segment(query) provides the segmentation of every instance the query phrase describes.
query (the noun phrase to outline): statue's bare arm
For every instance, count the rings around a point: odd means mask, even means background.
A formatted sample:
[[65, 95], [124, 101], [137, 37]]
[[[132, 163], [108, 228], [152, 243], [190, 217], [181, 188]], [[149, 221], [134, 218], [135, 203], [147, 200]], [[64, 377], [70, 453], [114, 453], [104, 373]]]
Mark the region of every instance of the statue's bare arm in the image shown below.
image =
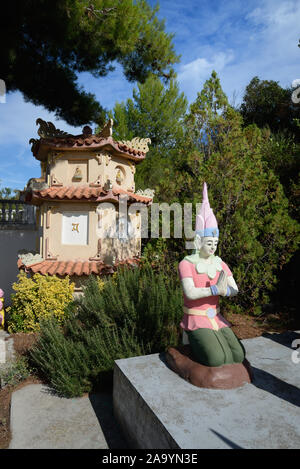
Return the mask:
[[[201, 299], [206, 297], [213, 296], [212, 291], [210, 287], [195, 287], [193, 278], [183, 278], [182, 281], [183, 290], [186, 297], [191, 300]], [[228, 277], [224, 271], [222, 271], [219, 277], [218, 281], [216, 285], [218, 290], [218, 294], [222, 296], [235, 296], [238, 292], [238, 288], [234, 279], [232, 275]]]
[[195, 287], [193, 278], [183, 278], [182, 281], [183, 290], [186, 297], [191, 300], [194, 300], [207, 297], [212, 296], [212, 293], [210, 287], [198, 288], [200, 287]]

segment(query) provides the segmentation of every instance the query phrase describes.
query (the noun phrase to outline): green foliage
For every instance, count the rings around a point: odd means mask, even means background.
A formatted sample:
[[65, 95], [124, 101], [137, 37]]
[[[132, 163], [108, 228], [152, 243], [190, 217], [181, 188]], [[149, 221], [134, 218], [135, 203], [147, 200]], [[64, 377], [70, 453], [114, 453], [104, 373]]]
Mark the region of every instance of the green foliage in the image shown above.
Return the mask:
[[261, 80], [257, 77], [254, 77], [246, 88], [245, 94], [240, 109], [245, 125], [254, 124], [261, 128], [268, 126], [272, 132], [285, 131], [292, 133], [296, 136], [298, 132], [295, 120], [300, 117], [300, 106], [293, 104], [291, 97], [292, 93], [292, 89], [284, 89], [276, 82], [272, 80]]
[[[17, 189], [12, 189], [8, 187], [0, 187], [0, 199], [6, 199], [10, 200], [11, 199], [18, 200], [20, 196], [20, 191]], [[1, 184], [1, 180], [0, 182]]]
[[151, 138], [152, 145], [157, 148], [163, 147], [164, 151], [176, 148], [178, 141], [182, 135], [183, 130], [181, 124], [187, 108], [187, 101], [183, 93], [179, 93], [179, 88], [177, 83], [172, 79], [167, 87], [156, 77], [151, 75], [144, 84], [138, 84], [138, 90], [133, 89], [133, 99], [128, 99], [126, 103], [117, 104], [114, 109], [112, 115], [114, 122], [114, 134], [117, 140], [129, 139], [138, 136]]
[[204, 154], [207, 159], [215, 147], [216, 140], [219, 130], [218, 126], [219, 122], [219, 114], [225, 111], [228, 107], [228, 100], [221, 87], [220, 81], [215, 71], [213, 71], [210, 78], [205, 82], [202, 91], [198, 93], [196, 100], [190, 107], [190, 111], [186, 118], [186, 131], [191, 145], [190, 149], [196, 149]]
[[[202, 110], [208, 108], [203, 120], [198, 120], [197, 134], [203, 142], [187, 158], [186, 164], [189, 170], [183, 174], [179, 164], [177, 182], [181, 176], [188, 188], [187, 193], [181, 192], [181, 200], [195, 199], [199, 193], [204, 181], [208, 183], [210, 201], [216, 215], [220, 229], [220, 249], [219, 254], [232, 269], [240, 291], [239, 295], [230, 302], [226, 302], [226, 308], [237, 309], [243, 308], [249, 312], [256, 312], [268, 301], [269, 293], [275, 287], [277, 270], [287, 262], [295, 251], [299, 240], [299, 225], [289, 217], [288, 202], [278, 178], [266, 163], [262, 155], [262, 148], [264, 141], [263, 132], [254, 125], [243, 128], [241, 116], [228, 105], [213, 107], [210, 97], [202, 93], [197, 97], [198, 106], [191, 105], [191, 114], [201, 114]], [[209, 145], [209, 151], [205, 150]]]
[[184, 137], [184, 131], [182, 123], [187, 109], [187, 101], [183, 93], [179, 92], [178, 84], [172, 80], [166, 88], [157, 77], [151, 75], [144, 84], [138, 84], [138, 90], [133, 90], [133, 99], [128, 99], [126, 103], [116, 103], [111, 116], [114, 121], [114, 138], [118, 140], [130, 140], [134, 137], [151, 138], [150, 150], [145, 161], [137, 167], [137, 172], [135, 178], [137, 188], [143, 188], [150, 187], [156, 190], [156, 195], [162, 200], [165, 194], [158, 192], [165, 177], [169, 178], [169, 174], [172, 167], [172, 161]]
[[31, 373], [31, 370], [28, 363], [28, 358], [20, 356], [15, 360], [8, 363], [0, 368], [0, 378], [1, 386], [15, 386], [20, 382], [28, 378]]
[[[300, 135], [299, 129], [300, 105], [292, 102], [292, 89], [282, 89], [276, 81], [259, 80], [256, 76], [247, 87], [243, 102], [240, 109], [246, 125], [250, 123], [256, 123], [259, 127], [264, 128], [260, 145], [260, 149], [262, 158], [270, 170], [274, 172], [278, 177], [288, 200], [288, 209], [290, 216], [299, 222], [300, 218], [299, 207], [299, 196], [300, 192], [299, 179]], [[278, 283], [276, 290], [272, 296], [272, 302], [277, 302], [281, 308], [296, 308], [299, 285], [298, 267], [299, 261], [299, 251], [296, 253], [293, 245], [289, 251], [294, 253], [289, 263], [290, 254], [287, 258], [285, 265], [280, 265], [277, 275]]]
[[32, 278], [28, 278], [24, 272], [19, 273], [19, 282], [13, 284], [13, 288], [16, 292], [12, 297], [12, 305], [6, 309], [8, 316], [8, 330], [10, 333], [17, 332], [34, 332], [39, 330], [41, 320], [47, 318], [54, 317], [61, 325], [65, 320], [66, 308], [73, 300], [74, 284], [69, 282], [69, 277], [63, 279], [53, 276], [35, 274]]
[[146, 266], [140, 269], [119, 271], [118, 275], [113, 278], [108, 278], [100, 288], [97, 280], [90, 278], [85, 289], [83, 297], [77, 301], [73, 313], [62, 330], [55, 321], [42, 322], [39, 341], [31, 353], [31, 358], [34, 364], [44, 375], [58, 393], [68, 397], [78, 396], [100, 385], [106, 374], [111, 372], [117, 359], [164, 351], [167, 346], [176, 345], [179, 339], [179, 321], [182, 314], [182, 295], [179, 282], [162, 273], [154, 274], [151, 268]]
[[122, 66], [126, 78], [131, 81], [138, 80], [143, 82], [151, 72], [167, 80], [174, 76], [173, 66], [178, 60], [173, 48], [172, 35], [165, 32], [164, 21], [158, 19], [157, 14], [159, 7], [151, 8], [146, 0], [124, 0], [117, 2], [113, 0], [28, 0], [24, 2], [13, 0], [2, 5], [1, 16], [7, 19], [0, 32], [1, 43], [6, 45], [0, 51], [0, 76], [5, 79], [7, 91], [20, 90], [26, 99], [37, 105], [42, 105], [72, 125], [78, 125], [93, 121], [101, 123], [104, 117], [104, 111], [93, 94], [85, 92], [77, 83], [77, 72], [88, 72], [97, 77], [106, 76], [113, 68], [112, 63], [117, 62]]
[[300, 202], [299, 198], [300, 192], [299, 174], [300, 162], [300, 143], [296, 142], [294, 137], [285, 134], [281, 132], [272, 134], [267, 130], [262, 133], [261, 153], [263, 160], [267, 162], [268, 166], [279, 178], [280, 182], [289, 201], [289, 212], [292, 217], [299, 221], [300, 221]]

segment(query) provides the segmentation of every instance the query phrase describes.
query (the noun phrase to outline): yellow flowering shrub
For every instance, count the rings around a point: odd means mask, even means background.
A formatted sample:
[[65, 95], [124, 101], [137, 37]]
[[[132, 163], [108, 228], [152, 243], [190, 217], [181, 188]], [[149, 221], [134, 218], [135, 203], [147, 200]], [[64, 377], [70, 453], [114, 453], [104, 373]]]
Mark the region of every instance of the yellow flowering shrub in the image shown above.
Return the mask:
[[9, 313], [8, 324], [8, 330], [10, 333], [19, 332], [35, 332], [39, 330], [41, 320], [53, 317], [57, 319], [59, 324], [63, 324], [65, 317], [65, 309], [68, 304], [73, 301], [74, 283], [70, 283], [69, 277], [62, 279], [55, 276], [36, 274], [30, 278], [22, 271], [18, 276], [19, 281], [13, 284], [13, 288], [16, 292], [12, 297], [12, 305], [5, 310]]
[[105, 280], [104, 282], [103, 278], [99, 277], [97, 277], [97, 283], [100, 290], [101, 291], [102, 291], [105, 285]]
[[[97, 276], [96, 278], [98, 286], [100, 290], [101, 291], [102, 291], [104, 287], [107, 280], [107, 279], [104, 278], [100, 276]], [[110, 276], [110, 280], [115, 284], [116, 284], [116, 281], [118, 273], [116, 272], [115, 272]]]

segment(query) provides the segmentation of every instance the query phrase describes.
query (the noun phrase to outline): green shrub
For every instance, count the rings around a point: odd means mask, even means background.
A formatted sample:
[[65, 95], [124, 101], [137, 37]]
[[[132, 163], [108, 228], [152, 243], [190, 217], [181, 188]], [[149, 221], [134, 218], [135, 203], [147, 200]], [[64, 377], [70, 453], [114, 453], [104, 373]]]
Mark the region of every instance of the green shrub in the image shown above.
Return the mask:
[[18, 275], [19, 281], [13, 284], [13, 288], [16, 292], [12, 297], [12, 306], [6, 309], [8, 316], [8, 330], [10, 333], [19, 332], [35, 332], [39, 330], [41, 320], [47, 318], [54, 317], [62, 325], [65, 319], [65, 308], [73, 299], [74, 284], [70, 282], [68, 277], [61, 279], [55, 276], [36, 274], [29, 279], [23, 271]]
[[83, 297], [74, 303], [73, 312], [63, 329], [53, 320], [42, 322], [39, 341], [31, 352], [32, 362], [43, 374], [52, 386], [59, 394], [69, 397], [78, 396], [95, 388], [102, 384], [102, 380], [113, 370], [114, 360], [164, 351], [167, 346], [177, 345], [179, 340], [179, 324], [182, 313], [182, 293], [179, 283], [160, 273], [155, 275], [149, 266], [140, 269], [119, 271], [117, 276], [108, 279], [100, 289], [98, 281], [91, 277], [86, 285]]
[[0, 376], [1, 386], [7, 386], [5, 385], [15, 386], [20, 382], [24, 380], [29, 376], [31, 372], [29, 366], [27, 357], [19, 357], [14, 361], [10, 362], [0, 369]]

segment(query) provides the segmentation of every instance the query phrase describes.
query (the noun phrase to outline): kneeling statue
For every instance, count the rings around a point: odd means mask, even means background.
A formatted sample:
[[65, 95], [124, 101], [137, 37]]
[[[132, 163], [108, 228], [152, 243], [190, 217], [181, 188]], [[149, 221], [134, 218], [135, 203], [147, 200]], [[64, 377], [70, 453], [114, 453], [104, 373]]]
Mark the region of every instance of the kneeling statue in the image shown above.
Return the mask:
[[220, 257], [214, 255], [218, 245], [219, 233], [217, 222], [209, 203], [206, 183], [204, 183], [203, 192], [203, 199], [200, 211], [197, 215], [196, 220], [195, 253], [184, 258], [179, 264], [179, 274], [183, 289], [184, 303], [184, 315], [180, 325], [183, 330], [183, 344], [190, 344], [181, 352], [173, 348], [168, 349], [166, 356], [167, 362], [173, 370], [196, 386], [210, 388], [227, 389], [240, 386], [246, 382], [251, 382], [252, 373], [250, 365], [245, 356], [245, 350], [242, 344], [232, 331], [230, 323], [220, 314], [219, 301], [219, 296], [230, 297], [238, 294], [238, 288], [229, 267]]

